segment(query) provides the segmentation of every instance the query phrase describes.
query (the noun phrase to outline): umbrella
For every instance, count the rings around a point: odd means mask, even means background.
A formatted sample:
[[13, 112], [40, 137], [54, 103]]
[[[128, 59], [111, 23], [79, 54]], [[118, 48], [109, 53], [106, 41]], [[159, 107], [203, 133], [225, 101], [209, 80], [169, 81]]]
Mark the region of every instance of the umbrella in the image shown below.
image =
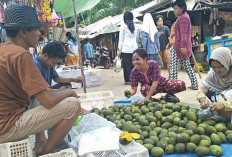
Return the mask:
[[86, 84], [85, 80], [83, 67], [82, 60], [82, 56], [80, 50], [80, 40], [78, 31], [78, 27], [77, 14], [86, 10], [88, 10], [92, 8], [98, 3], [101, 1], [99, 0], [55, 0], [54, 3], [55, 4], [54, 6], [56, 11], [61, 13], [64, 17], [69, 17], [74, 16], [76, 29], [76, 33], [78, 42], [78, 46], [79, 50], [78, 49], [79, 56], [79, 60], [81, 71], [81, 72], [83, 79], [83, 89], [85, 94], [86, 92]]
[[[72, 0], [54, 0], [54, 5], [56, 12], [60, 12], [65, 18], [74, 16], [74, 11], [73, 4]], [[76, 14], [78, 14], [84, 11], [89, 10], [92, 8], [100, 2], [100, 0], [75, 0], [74, 2], [75, 4]]]

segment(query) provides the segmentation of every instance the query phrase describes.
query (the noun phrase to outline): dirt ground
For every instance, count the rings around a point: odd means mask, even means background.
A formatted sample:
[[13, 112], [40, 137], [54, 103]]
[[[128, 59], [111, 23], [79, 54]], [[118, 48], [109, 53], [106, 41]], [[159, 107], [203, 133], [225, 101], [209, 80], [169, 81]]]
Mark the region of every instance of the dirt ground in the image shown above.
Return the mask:
[[[122, 69], [119, 73], [114, 72], [113, 68], [112, 67], [109, 69], [103, 69], [102, 72], [102, 85], [100, 86], [87, 88], [87, 93], [93, 92], [106, 91], [111, 91], [114, 93], [115, 99], [116, 100], [122, 99], [124, 96], [124, 94], [123, 94], [126, 89], [130, 89], [130, 85], [124, 85], [123, 73]], [[176, 95], [180, 100], [180, 101], [189, 105], [192, 107], [199, 107], [199, 103], [196, 100], [196, 98], [197, 90], [193, 90], [187, 89], [187, 90], [180, 93], [177, 93]], [[190, 79], [185, 71], [179, 71], [178, 75], [178, 79], [185, 81], [187, 87], [191, 85]], [[203, 79], [206, 77], [206, 73], [201, 73], [202, 79], [200, 79], [198, 74], [196, 73], [195, 73], [197, 77], [199, 85]], [[168, 76], [168, 73], [166, 69], [162, 70], [161, 74], [166, 77]], [[82, 88], [80, 89], [76, 89], [74, 90], [78, 93], [84, 93]], [[136, 94], [137, 95], [141, 95], [139, 89], [138, 90]], [[166, 94], [162, 94], [160, 95], [164, 95]]]

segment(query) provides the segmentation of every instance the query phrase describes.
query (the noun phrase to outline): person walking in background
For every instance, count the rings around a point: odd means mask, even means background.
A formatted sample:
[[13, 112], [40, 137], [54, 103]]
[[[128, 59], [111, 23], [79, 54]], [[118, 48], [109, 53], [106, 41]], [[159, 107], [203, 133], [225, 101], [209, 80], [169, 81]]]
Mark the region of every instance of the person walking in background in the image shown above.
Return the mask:
[[187, 6], [185, 0], [176, 0], [172, 5], [175, 15], [178, 17], [176, 21], [173, 25], [171, 29], [169, 44], [168, 43], [167, 48], [168, 50], [171, 46], [170, 53], [171, 51], [170, 68], [170, 77], [173, 79], [177, 79], [178, 73], [178, 66], [179, 62], [181, 63], [183, 68], [186, 70], [189, 77], [191, 81], [191, 86], [187, 88], [189, 88], [193, 90], [197, 90], [198, 88], [198, 84], [196, 76], [190, 64], [190, 58], [192, 53], [191, 34], [191, 23], [190, 18], [186, 11], [187, 11]]
[[165, 65], [166, 66], [168, 70], [169, 76], [170, 78], [170, 52], [166, 47], [169, 42], [170, 30], [167, 26], [163, 25], [163, 19], [164, 19], [162, 15], [157, 15], [155, 18], [155, 23], [157, 27], [159, 35], [160, 49], [161, 54], [162, 56], [162, 60]]
[[147, 52], [148, 58], [150, 60], [154, 60], [158, 62], [161, 67], [162, 63], [159, 62], [158, 57], [159, 54], [157, 53], [160, 51], [160, 47], [158, 31], [156, 25], [155, 25], [152, 17], [150, 13], [146, 13], [144, 16], [143, 20], [143, 24], [141, 30], [142, 39], [143, 47]]
[[132, 54], [134, 50], [138, 48], [139, 32], [139, 31], [135, 26], [133, 20], [133, 16], [132, 12], [128, 11], [126, 12], [125, 12], [123, 17], [124, 19], [124, 24], [121, 25], [119, 33], [119, 39], [117, 55], [122, 57], [122, 62], [124, 74], [124, 84], [129, 85], [130, 83], [130, 75], [132, 68], [133, 70], [132, 58]]
[[66, 34], [67, 40], [68, 38], [67, 42], [69, 49], [68, 48], [68, 53], [66, 57], [65, 62], [67, 66], [76, 65], [78, 64], [78, 58], [79, 60], [78, 53], [78, 43], [76, 39], [74, 37], [71, 32], [67, 32]]
[[87, 42], [84, 46], [83, 51], [85, 55], [85, 58], [89, 60], [90, 60], [90, 64], [93, 69], [94, 67], [93, 62], [94, 54], [94, 50], [92, 44], [90, 44], [90, 40], [88, 39], [87, 38]]

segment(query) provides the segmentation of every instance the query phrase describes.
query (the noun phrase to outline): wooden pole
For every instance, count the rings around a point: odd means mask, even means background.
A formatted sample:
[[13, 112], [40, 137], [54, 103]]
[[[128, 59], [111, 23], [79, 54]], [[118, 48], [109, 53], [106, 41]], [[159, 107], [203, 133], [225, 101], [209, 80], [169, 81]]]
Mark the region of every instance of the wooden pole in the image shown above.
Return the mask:
[[48, 20], [46, 20], [46, 25], [47, 37], [48, 42], [50, 42], [50, 34], [48, 33], [50, 33], [49, 29]]
[[81, 72], [81, 74], [83, 78], [83, 87], [84, 93], [88, 92], [86, 90], [86, 83], [84, 74], [83, 65], [82, 59], [81, 48], [79, 34], [78, 28], [79, 29], [77, 18], [76, 10], [75, 5], [75, 0], [72, 0], [74, 13], [75, 22], [76, 32], [78, 44], [78, 51], [79, 57], [79, 61]]
[[201, 74], [197, 65], [197, 63], [194, 53], [192, 51], [192, 57], [194, 64], [194, 68], [195, 66], [196, 71], [199, 75], [200, 80], [201, 78]]

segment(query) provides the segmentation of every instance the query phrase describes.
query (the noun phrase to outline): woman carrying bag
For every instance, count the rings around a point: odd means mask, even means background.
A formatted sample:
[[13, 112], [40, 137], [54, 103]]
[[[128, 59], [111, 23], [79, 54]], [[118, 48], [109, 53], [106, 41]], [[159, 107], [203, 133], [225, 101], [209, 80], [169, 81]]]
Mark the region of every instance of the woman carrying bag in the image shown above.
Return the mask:
[[187, 88], [189, 88], [193, 90], [197, 90], [198, 88], [198, 84], [196, 76], [190, 63], [190, 58], [192, 53], [191, 34], [191, 23], [190, 18], [186, 11], [187, 11], [187, 6], [185, 0], [176, 0], [172, 5], [175, 15], [178, 17], [176, 21], [173, 25], [171, 29], [169, 44], [168, 43], [167, 48], [168, 50], [171, 46], [170, 53], [170, 78], [175, 79], [177, 79], [178, 73], [178, 66], [180, 62], [182, 66], [187, 73], [191, 81], [191, 86]]

